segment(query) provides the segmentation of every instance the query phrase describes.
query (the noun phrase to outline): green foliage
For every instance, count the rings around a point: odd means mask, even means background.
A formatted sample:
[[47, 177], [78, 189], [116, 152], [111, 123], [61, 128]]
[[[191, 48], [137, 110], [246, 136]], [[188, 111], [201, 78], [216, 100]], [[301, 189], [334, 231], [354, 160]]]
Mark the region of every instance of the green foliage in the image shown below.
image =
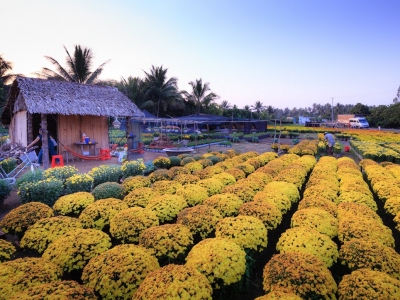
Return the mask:
[[123, 175], [124, 178], [127, 178], [131, 176], [142, 175], [144, 170], [146, 169], [143, 159], [139, 159], [137, 160], [124, 162], [124, 163], [121, 168]]
[[143, 175], [148, 175], [153, 172], [154, 172], [156, 168], [153, 163], [152, 161], [149, 161], [145, 163], [145, 170], [143, 171]]
[[96, 200], [110, 198], [123, 199], [124, 195], [124, 189], [123, 185], [113, 182], [106, 182], [97, 186], [93, 189], [92, 194]]
[[93, 178], [93, 187], [95, 187], [100, 184], [102, 183], [109, 182], [119, 182], [123, 175], [123, 173], [121, 169], [121, 166], [116, 164], [111, 164], [109, 165], [102, 165], [98, 167], [92, 168], [94, 169], [90, 170], [88, 174]]
[[171, 167], [170, 159], [166, 157], [162, 157], [160, 156], [153, 160], [153, 163], [156, 168], [161, 169], [167, 169]]
[[122, 146], [127, 143], [126, 134], [126, 132], [118, 129], [113, 129], [109, 131], [109, 139], [111, 144], [118, 144], [118, 146]]
[[195, 159], [193, 157], [189, 156], [190, 157], [185, 157], [181, 160], [180, 165], [186, 165], [186, 164], [191, 162], [195, 162]]
[[63, 182], [60, 180], [53, 177], [43, 180], [35, 181], [31, 182], [27, 181], [20, 184], [18, 194], [21, 199], [21, 203], [36, 202], [40, 202], [52, 207], [55, 202], [59, 197], [63, 195]]
[[1, 167], [3, 168], [6, 173], [9, 173], [15, 169], [17, 165], [17, 160], [14, 158], [7, 158], [0, 162]]
[[12, 186], [6, 181], [8, 180], [0, 179], [0, 207], [5, 199], [10, 195], [12, 188]]
[[223, 159], [217, 156], [211, 156], [207, 158], [210, 159], [214, 165], [218, 163], [219, 162], [223, 161]]
[[29, 182], [36, 182], [42, 180], [43, 180], [43, 170], [41, 169], [36, 169], [32, 172], [30, 171], [26, 172], [17, 179], [16, 184], [18, 188], [24, 183]]
[[180, 166], [181, 159], [179, 157], [175, 156], [171, 156], [170, 158], [169, 156], [170, 162], [170, 166], [172, 167], [176, 166]]

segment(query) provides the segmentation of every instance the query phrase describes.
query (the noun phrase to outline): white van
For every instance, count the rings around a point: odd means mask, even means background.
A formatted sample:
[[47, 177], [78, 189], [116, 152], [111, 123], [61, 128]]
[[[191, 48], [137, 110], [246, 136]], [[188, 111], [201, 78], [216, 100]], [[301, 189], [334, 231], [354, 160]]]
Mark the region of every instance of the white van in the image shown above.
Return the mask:
[[351, 128], [369, 128], [369, 124], [365, 118], [361, 117], [356, 117], [354, 118], [350, 118], [349, 120], [349, 124]]

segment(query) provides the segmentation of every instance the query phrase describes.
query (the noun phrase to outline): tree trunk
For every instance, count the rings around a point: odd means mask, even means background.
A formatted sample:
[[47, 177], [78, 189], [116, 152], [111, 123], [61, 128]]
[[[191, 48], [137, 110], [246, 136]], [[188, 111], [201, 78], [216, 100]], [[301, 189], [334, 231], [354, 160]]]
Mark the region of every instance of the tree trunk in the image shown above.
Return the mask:
[[45, 169], [49, 168], [50, 164], [49, 157], [48, 136], [47, 125], [47, 115], [43, 114], [41, 114], [41, 120], [42, 136], [42, 140], [43, 160], [43, 165], [44, 169]]

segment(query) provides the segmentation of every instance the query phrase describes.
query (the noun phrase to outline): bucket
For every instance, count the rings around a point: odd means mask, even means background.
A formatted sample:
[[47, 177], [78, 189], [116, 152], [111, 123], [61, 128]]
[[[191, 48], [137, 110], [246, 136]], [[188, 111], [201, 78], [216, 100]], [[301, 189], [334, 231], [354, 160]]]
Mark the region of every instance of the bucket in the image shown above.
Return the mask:
[[90, 138], [88, 137], [85, 138], [85, 142], [87, 145], [90, 141]]

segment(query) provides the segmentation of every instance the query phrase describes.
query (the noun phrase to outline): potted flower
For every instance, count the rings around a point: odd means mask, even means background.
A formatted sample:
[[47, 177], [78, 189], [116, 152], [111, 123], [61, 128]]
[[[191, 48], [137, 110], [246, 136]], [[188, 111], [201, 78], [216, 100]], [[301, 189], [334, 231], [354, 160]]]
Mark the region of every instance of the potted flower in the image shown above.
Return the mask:
[[279, 144], [277, 143], [272, 143], [271, 145], [271, 149], [275, 151], [276, 152], [278, 152], [279, 146]]

